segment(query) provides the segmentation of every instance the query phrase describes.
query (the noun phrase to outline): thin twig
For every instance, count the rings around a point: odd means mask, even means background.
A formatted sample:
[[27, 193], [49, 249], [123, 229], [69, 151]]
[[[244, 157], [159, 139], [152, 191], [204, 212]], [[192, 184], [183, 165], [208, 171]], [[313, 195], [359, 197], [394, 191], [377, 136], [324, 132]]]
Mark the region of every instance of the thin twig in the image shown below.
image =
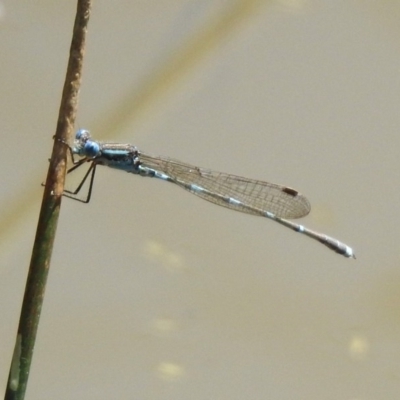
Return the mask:
[[24, 398], [32, 359], [37, 330], [42, 306], [52, 251], [60, 209], [65, 178], [67, 147], [63, 143], [68, 142], [71, 135], [77, 110], [78, 96], [80, 87], [85, 41], [91, 6], [91, 0], [78, 0], [76, 17], [70, 50], [70, 54], [61, 102], [53, 149], [48, 172], [31, 260], [24, 296], [21, 312], [16, 343], [5, 395], [6, 400], [20, 400]]

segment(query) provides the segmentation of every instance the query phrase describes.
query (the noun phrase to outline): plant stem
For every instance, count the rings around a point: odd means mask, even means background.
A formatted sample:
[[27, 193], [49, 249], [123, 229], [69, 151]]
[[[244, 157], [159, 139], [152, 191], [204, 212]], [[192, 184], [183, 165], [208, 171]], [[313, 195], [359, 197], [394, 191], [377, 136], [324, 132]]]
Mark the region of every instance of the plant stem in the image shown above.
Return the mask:
[[67, 148], [64, 143], [69, 142], [74, 124], [77, 108], [86, 35], [91, 6], [91, 0], [78, 0], [76, 17], [74, 27], [69, 59], [59, 113], [53, 149], [46, 181], [43, 199], [36, 233], [21, 312], [15, 348], [5, 395], [5, 400], [22, 400], [25, 396], [36, 336], [42, 306], [60, 209], [66, 170]]

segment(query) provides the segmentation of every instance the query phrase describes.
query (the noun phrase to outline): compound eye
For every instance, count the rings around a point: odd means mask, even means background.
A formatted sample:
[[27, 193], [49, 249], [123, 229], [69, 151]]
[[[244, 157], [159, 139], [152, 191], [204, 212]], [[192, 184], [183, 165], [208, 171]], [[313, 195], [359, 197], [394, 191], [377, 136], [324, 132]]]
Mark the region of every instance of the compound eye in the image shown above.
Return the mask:
[[90, 138], [90, 134], [88, 130], [83, 129], [79, 129], [76, 134], [75, 139], [79, 141], [85, 141], [89, 139]]
[[91, 141], [87, 141], [84, 146], [84, 154], [88, 157], [93, 158], [99, 155], [100, 153], [100, 147], [98, 143]]

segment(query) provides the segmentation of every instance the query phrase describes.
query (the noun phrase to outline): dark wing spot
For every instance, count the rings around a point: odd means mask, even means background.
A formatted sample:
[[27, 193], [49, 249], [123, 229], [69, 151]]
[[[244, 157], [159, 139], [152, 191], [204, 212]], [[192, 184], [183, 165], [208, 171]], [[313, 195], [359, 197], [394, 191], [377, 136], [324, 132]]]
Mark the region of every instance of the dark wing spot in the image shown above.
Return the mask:
[[300, 193], [294, 189], [287, 187], [286, 187], [282, 189], [282, 191], [289, 195], [293, 196], [294, 197], [295, 197]]

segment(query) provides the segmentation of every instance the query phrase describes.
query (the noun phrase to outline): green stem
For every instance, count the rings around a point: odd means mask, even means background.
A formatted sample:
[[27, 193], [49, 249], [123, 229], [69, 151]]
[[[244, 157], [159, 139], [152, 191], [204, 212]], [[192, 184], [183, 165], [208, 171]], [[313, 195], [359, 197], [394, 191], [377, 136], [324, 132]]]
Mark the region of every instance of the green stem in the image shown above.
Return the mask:
[[46, 181], [44, 193], [28, 275], [22, 306], [15, 348], [10, 370], [5, 396], [5, 400], [24, 400], [36, 336], [45, 290], [59, 214], [64, 186], [66, 168], [67, 148], [63, 143], [69, 142], [76, 115], [86, 35], [91, 6], [91, 0], [78, 0], [76, 17], [74, 27], [69, 59], [60, 108], [53, 149]]

